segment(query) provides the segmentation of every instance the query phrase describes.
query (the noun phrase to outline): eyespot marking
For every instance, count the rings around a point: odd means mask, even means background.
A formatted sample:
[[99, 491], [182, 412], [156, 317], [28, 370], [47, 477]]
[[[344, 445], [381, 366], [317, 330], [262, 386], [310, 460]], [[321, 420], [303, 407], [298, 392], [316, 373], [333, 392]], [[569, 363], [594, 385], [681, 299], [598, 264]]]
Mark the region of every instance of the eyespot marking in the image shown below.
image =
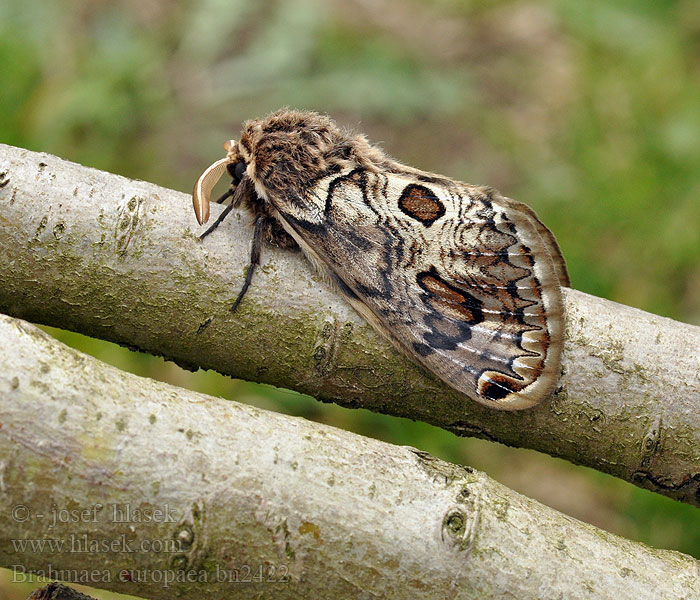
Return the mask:
[[488, 372], [488, 374], [484, 373], [479, 377], [478, 386], [478, 393], [488, 400], [497, 401], [501, 400], [511, 394], [519, 392], [524, 386], [507, 375], [492, 372]]
[[407, 215], [419, 221], [428, 227], [439, 218], [445, 214], [445, 207], [432, 190], [424, 186], [414, 184], [410, 184], [404, 188], [398, 201], [398, 205], [401, 211]]

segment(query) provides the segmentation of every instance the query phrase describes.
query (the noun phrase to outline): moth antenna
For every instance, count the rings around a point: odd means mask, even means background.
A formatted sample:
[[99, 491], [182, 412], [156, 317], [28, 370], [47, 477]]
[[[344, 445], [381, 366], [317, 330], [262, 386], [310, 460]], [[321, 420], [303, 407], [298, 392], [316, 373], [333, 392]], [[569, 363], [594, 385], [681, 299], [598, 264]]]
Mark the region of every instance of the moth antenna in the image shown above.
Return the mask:
[[[202, 225], [208, 221], [210, 214], [210, 198], [212, 190], [222, 176], [228, 165], [234, 162], [234, 157], [238, 148], [237, 140], [229, 140], [222, 144], [227, 153], [227, 157], [214, 163], [204, 171], [195, 184], [193, 192], [193, 203], [195, 214], [199, 224]], [[216, 201], [221, 203], [229, 194]]]
[[198, 179], [194, 187], [193, 194], [193, 204], [196, 217], [200, 226], [209, 220], [210, 212], [210, 198], [213, 188], [223, 175], [226, 170], [227, 165], [234, 161], [228, 155], [226, 158], [218, 160], [205, 170]]

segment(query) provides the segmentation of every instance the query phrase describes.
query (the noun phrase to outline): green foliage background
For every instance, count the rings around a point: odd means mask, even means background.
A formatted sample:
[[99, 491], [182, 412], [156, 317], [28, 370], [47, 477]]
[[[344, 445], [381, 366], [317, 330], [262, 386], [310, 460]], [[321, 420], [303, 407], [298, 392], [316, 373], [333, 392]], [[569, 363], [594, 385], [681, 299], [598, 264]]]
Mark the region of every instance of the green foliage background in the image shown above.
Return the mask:
[[[174, 3], [167, 0], [80, 1], [4, 0], [0, 5], [0, 142], [53, 153], [81, 163], [188, 192], [202, 170], [221, 155], [221, 142], [237, 135], [241, 122], [285, 105], [327, 112], [343, 124], [360, 129], [397, 158], [412, 165], [474, 183], [487, 183], [534, 207], [560, 240], [576, 289], [700, 325], [700, 4], [695, 0], [563, 0], [513, 2], [493, 0], [205, 0]], [[542, 455], [477, 440], [463, 440], [424, 424], [326, 405], [294, 393], [228, 379], [212, 373], [186, 373], [169, 363], [68, 332], [52, 331], [58, 338], [121, 368], [212, 394], [322, 421], [398, 444], [410, 444], [452, 461], [477, 466], [508, 485], [572, 515], [625, 536], [700, 557], [700, 512], [616, 480]], [[6, 597], [24, 597], [27, 591], [14, 586]]]

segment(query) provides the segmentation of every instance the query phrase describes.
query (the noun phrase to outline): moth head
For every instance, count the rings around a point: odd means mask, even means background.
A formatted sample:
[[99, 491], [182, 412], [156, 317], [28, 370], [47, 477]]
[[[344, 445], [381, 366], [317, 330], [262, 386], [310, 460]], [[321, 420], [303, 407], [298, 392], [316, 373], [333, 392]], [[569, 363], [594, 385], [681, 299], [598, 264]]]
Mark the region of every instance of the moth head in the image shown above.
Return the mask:
[[208, 221], [210, 214], [210, 198], [212, 190], [226, 171], [230, 174], [233, 180], [232, 187], [237, 186], [245, 175], [247, 166], [245, 161], [239, 149], [238, 143], [234, 140], [229, 140], [223, 144], [227, 153], [226, 157], [215, 162], [204, 171], [195, 184], [193, 192], [193, 204], [196, 217], [200, 225]]

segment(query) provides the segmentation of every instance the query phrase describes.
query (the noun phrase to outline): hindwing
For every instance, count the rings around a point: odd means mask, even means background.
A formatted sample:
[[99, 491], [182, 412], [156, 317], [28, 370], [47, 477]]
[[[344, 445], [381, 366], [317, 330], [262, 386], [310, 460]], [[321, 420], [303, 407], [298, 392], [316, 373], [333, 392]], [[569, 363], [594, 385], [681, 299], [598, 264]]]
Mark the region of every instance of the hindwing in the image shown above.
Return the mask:
[[304, 196], [268, 196], [281, 223], [307, 254], [339, 288], [358, 311], [397, 346], [457, 390], [483, 404], [503, 409], [517, 409], [534, 405], [553, 392], [560, 373], [562, 345], [563, 309], [560, 285], [569, 285], [565, 264], [554, 238], [530, 208], [486, 188], [471, 186], [413, 170], [390, 172], [359, 168], [320, 179]]

